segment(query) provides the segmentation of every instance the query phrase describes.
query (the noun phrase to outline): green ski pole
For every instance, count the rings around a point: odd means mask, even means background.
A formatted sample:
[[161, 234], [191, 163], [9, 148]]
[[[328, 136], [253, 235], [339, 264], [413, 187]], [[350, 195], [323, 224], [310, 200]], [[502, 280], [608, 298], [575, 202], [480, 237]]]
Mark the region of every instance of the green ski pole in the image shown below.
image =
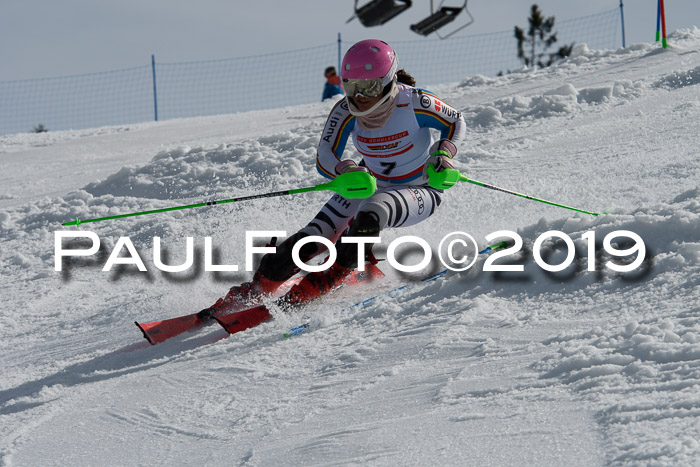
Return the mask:
[[210, 201], [199, 203], [145, 211], [82, 220], [76, 217], [74, 221], [64, 222], [64, 226], [79, 226], [84, 223], [99, 222], [103, 221], [172, 211], [244, 201], [272, 197], [277, 197], [315, 191], [333, 191], [348, 199], [362, 199], [373, 195], [376, 190], [376, 179], [370, 174], [366, 172], [348, 172], [338, 176], [330, 182], [308, 187], [247, 196], [222, 200]]
[[447, 189], [451, 187], [459, 181], [468, 183], [517, 196], [527, 199], [579, 212], [596, 216], [601, 214], [589, 211], [549, 201], [512, 191], [492, 185], [470, 179], [465, 175], [461, 174], [457, 169], [446, 169], [440, 172], [435, 172], [434, 167], [430, 164], [427, 169], [427, 173], [429, 178], [429, 185], [436, 189]]

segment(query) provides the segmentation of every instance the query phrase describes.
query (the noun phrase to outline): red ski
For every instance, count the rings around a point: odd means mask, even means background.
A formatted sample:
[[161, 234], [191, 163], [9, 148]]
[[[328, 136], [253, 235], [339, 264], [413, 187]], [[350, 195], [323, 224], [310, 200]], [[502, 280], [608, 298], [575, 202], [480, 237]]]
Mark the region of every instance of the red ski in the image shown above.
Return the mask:
[[160, 321], [144, 323], [134, 321], [150, 344], [156, 344], [183, 333], [203, 326], [205, 322], [199, 315], [199, 313], [192, 314]]
[[[156, 344], [189, 331], [195, 330], [217, 321], [231, 334], [250, 328], [268, 320], [272, 317], [268, 309], [262, 305], [246, 309], [243, 308], [250, 305], [241, 304], [227, 308], [225, 311], [220, 311], [215, 315], [211, 315], [203, 311], [169, 319], [144, 323], [135, 322], [149, 343]], [[365, 282], [372, 278], [380, 278], [385, 275], [373, 264], [367, 264], [364, 272], [355, 271], [343, 281], [343, 285], [351, 285]], [[301, 280], [301, 276], [285, 282], [278, 291], [284, 293]]]
[[[272, 318], [272, 315], [267, 307], [263, 305], [259, 305], [242, 311], [230, 314], [215, 316], [214, 319], [225, 329], [231, 334], [242, 331], [262, 323]], [[385, 276], [376, 265], [371, 263], [365, 265], [365, 271], [361, 271], [355, 270], [343, 280], [342, 286], [355, 285], [363, 283]], [[277, 302], [284, 305], [286, 296], [281, 296]], [[299, 305], [298, 301], [295, 305]]]
[[[213, 316], [202, 311], [174, 318], [144, 323], [134, 322], [142, 332], [144, 337], [153, 345], [186, 332], [197, 329], [205, 325], [213, 323]], [[240, 304], [232, 304], [224, 310], [220, 310], [217, 314], [225, 314], [240, 311], [251, 305], [242, 303]], [[279, 292], [284, 293], [301, 280], [301, 277], [291, 279], [280, 286]]]
[[259, 305], [245, 310], [222, 316], [216, 316], [212, 318], [231, 334], [239, 332], [255, 326], [271, 319], [272, 315], [267, 307], [263, 305]]

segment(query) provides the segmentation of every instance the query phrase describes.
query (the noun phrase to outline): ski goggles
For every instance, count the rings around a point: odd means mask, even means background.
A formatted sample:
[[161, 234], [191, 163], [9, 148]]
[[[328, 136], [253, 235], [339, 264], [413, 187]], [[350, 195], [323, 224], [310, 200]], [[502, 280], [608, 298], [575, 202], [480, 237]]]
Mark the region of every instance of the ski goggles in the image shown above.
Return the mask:
[[343, 88], [347, 96], [354, 97], [359, 95], [370, 98], [379, 97], [382, 93], [383, 89], [382, 78], [360, 79], [351, 79], [343, 78]]

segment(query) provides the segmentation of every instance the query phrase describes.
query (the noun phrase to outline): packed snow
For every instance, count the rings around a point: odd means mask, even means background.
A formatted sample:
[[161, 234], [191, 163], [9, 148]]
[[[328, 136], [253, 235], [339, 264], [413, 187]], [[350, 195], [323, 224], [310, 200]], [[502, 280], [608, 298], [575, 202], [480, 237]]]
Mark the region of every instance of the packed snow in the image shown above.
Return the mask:
[[[452, 84], [420, 83], [463, 112], [469, 130], [458, 157], [458, 168], [475, 180], [604, 215], [591, 216], [464, 183], [449, 190], [439, 211], [428, 221], [410, 228], [383, 232], [378, 257], [385, 257], [388, 243], [404, 235], [419, 235], [436, 250], [441, 239], [453, 231], [469, 232], [483, 248], [490, 234], [507, 229], [523, 239], [523, 249], [494, 263], [524, 265], [523, 272], [485, 272], [483, 255], [470, 270], [425, 283], [417, 280], [443, 268], [435, 262], [421, 274], [401, 275], [382, 260], [386, 278], [370, 285], [343, 289], [298, 311], [274, 311], [276, 319], [230, 337], [216, 324], [151, 347], [133, 324], [187, 314], [209, 306], [232, 285], [251, 277], [244, 269], [246, 231], [284, 230], [290, 235], [310, 220], [330, 194], [319, 192], [114, 220], [80, 226], [99, 235], [101, 249], [94, 257], [64, 260], [62, 272], [55, 271], [54, 238], [65, 222], [314, 185], [324, 181], [315, 171], [315, 149], [332, 102], [239, 114], [73, 131], [0, 136], [0, 285], [3, 299], [0, 309], [0, 465], [414, 465], [700, 465], [700, 156], [700, 29], [673, 32], [666, 50], [655, 44], [637, 44], [618, 50], [590, 50], [581, 43], [567, 61], [547, 69], [520, 70], [502, 77], [473, 76]], [[563, 232], [573, 241], [575, 261], [561, 272], [548, 272], [535, 262], [535, 241], [547, 231]], [[196, 265], [184, 273], [165, 273], [153, 266], [153, 238], [160, 236], [167, 265], [185, 261], [185, 237], [194, 237]], [[102, 268], [120, 237], [130, 237], [148, 271], [125, 265], [103, 273]], [[644, 242], [633, 256], [616, 260], [603, 248], [604, 237], [619, 230], [636, 233]], [[237, 274], [203, 271], [204, 237], [211, 237], [217, 262], [241, 265]], [[547, 263], [558, 264], [566, 258], [567, 246], [553, 237], [543, 243]], [[282, 334], [305, 321], [313, 325], [309, 332], [286, 340]], [[608, 264], [626, 265], [644, 252], [644, 260], [630, 272], [615, 272]], [[635, 247], [633, 240], [615, 237], [613, 248]], [[350, 306], [376, 294], [378, 298], [362, 306]], [[77, 239], [72, 246], [86, 249], [86, 241]], [[351, 145], [347, 157], [359, 158]]]

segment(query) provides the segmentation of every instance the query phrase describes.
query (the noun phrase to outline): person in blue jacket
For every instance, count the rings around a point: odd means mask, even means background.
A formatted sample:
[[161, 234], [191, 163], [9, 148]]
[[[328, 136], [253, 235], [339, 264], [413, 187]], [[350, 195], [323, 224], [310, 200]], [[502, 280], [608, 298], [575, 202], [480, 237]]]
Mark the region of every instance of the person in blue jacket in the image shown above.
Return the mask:
[[326, 83], [325, 83], [322, 97], [322, 101], [343, 93], [342, 89], [340, 85], [340, 80], [335, 68], [331, 66], [326, 69], [324, 73], [326, 78]]

